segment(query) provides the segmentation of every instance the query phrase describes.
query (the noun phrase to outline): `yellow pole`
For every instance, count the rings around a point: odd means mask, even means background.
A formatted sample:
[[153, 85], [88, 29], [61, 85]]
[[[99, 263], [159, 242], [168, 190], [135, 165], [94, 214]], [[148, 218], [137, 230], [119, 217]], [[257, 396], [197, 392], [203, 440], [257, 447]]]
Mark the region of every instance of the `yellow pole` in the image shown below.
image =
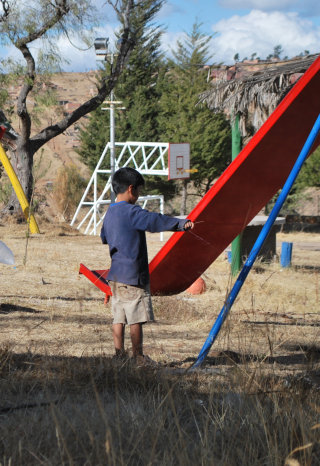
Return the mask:
[[0, 159], [9, 178], [17, 196], [26, 219], [29, 225], [31, 235], [32, 234], [40, 233], [37, 223], [33, 215], [29, 211], [29, 204], [26, 197], [21, 185], [13, 168], [0, 142]]

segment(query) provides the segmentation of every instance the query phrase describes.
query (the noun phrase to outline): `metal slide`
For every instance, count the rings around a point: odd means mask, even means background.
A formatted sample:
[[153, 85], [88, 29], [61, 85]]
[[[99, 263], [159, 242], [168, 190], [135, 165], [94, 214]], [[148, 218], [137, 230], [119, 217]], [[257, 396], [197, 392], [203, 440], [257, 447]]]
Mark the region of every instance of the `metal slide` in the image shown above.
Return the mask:
[[[210, 265], [266, 204], [282, 186], [289, 174], [301, 150], [310, 130], [320, 111], [320, 56], [310, 67], [281, 102], [265, 123], [187, 217], [197, 223], [192, 231], [173, 234], [150, 263], [151, 287], [152, 294], [173, 294], [181, 292], [190, 286]], [[320, 137], [315, 142], [313, 149], [320, 143]]]
[[[289, 174], [302, 148], [310, 130], [320, 111], [320, 56], [314, 62], [285, 97], [268, 119], [187, 217], [197, 223], [192, 231], [174, 233], [149, 264], [152, 294], [174, 294], [184, 291], [199, 277], [249, 223], [283, 185]], [[79, 271], [89, 277], [84, 267]], [[319, 137], [314, 144], [314, 149], [320, 142]], [[94, 283], [96, 284], [97, 278], [95, 274]]]

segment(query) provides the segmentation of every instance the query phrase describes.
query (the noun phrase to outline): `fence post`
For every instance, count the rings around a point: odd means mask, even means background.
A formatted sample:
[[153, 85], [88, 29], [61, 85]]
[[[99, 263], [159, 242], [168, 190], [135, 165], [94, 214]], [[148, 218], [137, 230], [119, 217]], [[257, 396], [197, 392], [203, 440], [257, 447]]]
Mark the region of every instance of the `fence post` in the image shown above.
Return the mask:
[[280, 260], [281, 267], [290, 267], [291, 265], [292, 253], [292, 249], [293, 243], [289, 242], [283, 242], [282, 244]]

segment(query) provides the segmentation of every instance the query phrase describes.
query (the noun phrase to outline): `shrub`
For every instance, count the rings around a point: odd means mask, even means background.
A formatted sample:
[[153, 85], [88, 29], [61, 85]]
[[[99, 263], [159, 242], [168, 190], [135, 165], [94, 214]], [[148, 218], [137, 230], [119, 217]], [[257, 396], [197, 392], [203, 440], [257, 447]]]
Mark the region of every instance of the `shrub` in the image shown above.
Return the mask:
[[84, 190], [87, 184], [83, 177], [79, 173], [77, 167], [74, 165], [70, 165], [60, 168], [54, 183], [53, 192], [55, 201], [60, 212], [66, 220], [70, 219], [80, 200]]

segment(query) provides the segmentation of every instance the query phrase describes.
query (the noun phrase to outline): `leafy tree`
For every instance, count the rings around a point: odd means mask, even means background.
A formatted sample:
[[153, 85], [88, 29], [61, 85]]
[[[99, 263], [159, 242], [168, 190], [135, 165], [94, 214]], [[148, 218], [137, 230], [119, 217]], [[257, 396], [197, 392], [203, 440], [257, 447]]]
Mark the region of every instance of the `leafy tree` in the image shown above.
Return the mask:
[[278, 60], [283, 53], [283, 49], [281, 44], [279, 44], [275, 46], [273, 52], [273, 56], [274, 58], [278, 58]]
[[308, 187], [320, 187], [320, 147], [318, 147], [310, 157], [306, 160], [296, 181], [296, 186], [299, 191], [304, 189]]
[[[145, 22], [144, 27], [139, 30], [135, 37], [136, 45], [115, 88], [116, 101], [123, 101], [124, 111], [118, 109], [115, 113], [115, 122], [116, 126], [115, 133], [116, 140], [123, 142], [128, 140], [137, 141], [158, 141], [158, 133], [156, 122], [158, 108], [157, 103], [159, 99], [158, 78], [162, 63], [162, 56], [160, 40], [162, 32], [159, 28]], [[109, 138], [110, 116], [108, 111], [104, 111], [99, 108], [89, 116], [89, 123], [81, 132], [81, 147], [79, 152], [84, 162], [93, 170]], [[158, 11], [163, 4], [163, 0], [147, 0], [136, 9], [132, 20], [133, 24], [141, 22], [141, 18], [145, 13], [145, 8], [154, 4], [154, 10]], [[106, 72], [110, 73], [110, 63], [106, 68]]]
[[[160, 109], [159, 102], [162, 92], [165, 87], [167, 67], [165, 65], [160, 41], [162, 32], [160, 28], [146, 23], [144, 28], [140, 30], [136, 37], [136, 47], [132, 52], [124, 70], [115, 88], [115, 100], [121, 101], [126, 110], [116, 110], [115, 115], [115, 139], [120, 142], [131, 141], [141, 141], [160, 142], [161, 138], [157, 121]], [[93, 171], [109, 138], [110, 117], [108, 111], [104, 111], [99, 108], [89, 116], [89, 123], [81, 131], [81, 146], [78, 152], [86, 163]], [[156, 176], [147, 176], [145, 193], [152, 194], [162, 193], [167, 200], [173, 197], [176, 193], [175, 184]], [[136, 9], [136, 16], [143, 15], [143, 9]], [[157, 9], [162, 8], [162, 0], [157, 3]], [[106, 65], [108, 70], [110, 65]]]
[[[283, 54], [284, 51], [281, 44], [277, 44], [279, 45], [274, 46], [273, 51], [274, 52], [270, 54], [265, 58], [268, 60], [273, 59], [271, 58], [280, 59]], [[289, 57], [284, 57], [284, 59], [287, 59]]]
[[[214, 180], [226, 167], [231, 157], [231, 133], [229, 125], [222, 115], [215, 114], [206, 107], [198, 105], [199, 94], [207, 88], [207, 71], [204, 67], [210, 58], [209, 53], [209, 44], [211, 37], [201, 33], [201, 24], [195, 23], [190, 34], [185, 34], [183, 41], [178, 41], [176, 49], [173, 53], [174, 59], [169, 62], [170, 70], [167, 75], [167, 87], [162, 94], [160, 101], [161, 112], [159, 118], [159, 124], [161, 129], [162, 139], [177, 143], [182, 142], [190, 142], [191, 156], [191, 168], [199, 171], [191, 176], [199, 191], [202, 196], [211, 186]], [[182, 184], [182, 200], [180, 212], [183, 216], [186, 211], [186, 204], [188, 180], [184, 180]]]
[[[302, 204], [308, 197], [305, 192], [305, 188], [313, 187], [320, 188], [320, 147], [318, 147], [304, 163], [298, 176], [280, 212], [283, 215], [291, 214], [296, 212], [297, 204]], [[269, 214], [279, 196], [280, 190], [266, 206], [265, 213]]]
[[[18, 2], [14, 0], [0, 0], [0, 40], [2, 44], [10, 44], [20, 51], [24, 60], [23, 64], [10, 62], [2, 63], [2, 71], [13, 76], [20, 76], [21, 87], [18, 98], [16, 114], [19, 122], [19, 131], [15, 131], [15, 150], [11, 150], [11, 160], [15, 166], [22, 186], [29, 200], [31, 197], [33, 181], [32, 171], [34, 155], [44, 144], [60, 134], [86, 114], [98, 108], [105, 98], [115, 86], [124, 67], [125, 61], [129, 56], [141, 31], [158, 10], [159, 0], [106, 0], [112, 6], [123, 26], [121, 35], [120, 48], [115, 65], [109, 74], [103, 73], [99, 76], [96, 95], [79, 106], [76, 110], [64, 117], [57, 116], [57, 121], [32, 135], [34, 119], [28, 101], [33, 92], [38, 94], [44, 69], [56, 70], [61, 57], [53, 44], [55, 38], [60, 34], [68, 35], [68, 31], [80, 31], [90, 25], [96, 19], [93, 15], [94, 9], [94, 0], [36, 0], [29, 2]], [[36, 40], [43, 40], [43, 48], [36, 64], [36, 60], [31, 49], [32, 43]], [[15, 195], [7, 206], [7, 210], [11, 211], [19, 208]], [[142, 8], [145, 14], [137, 16], [136, 11]], [[9, 118], [7, 111], [3, 109], [5, 117]]]

